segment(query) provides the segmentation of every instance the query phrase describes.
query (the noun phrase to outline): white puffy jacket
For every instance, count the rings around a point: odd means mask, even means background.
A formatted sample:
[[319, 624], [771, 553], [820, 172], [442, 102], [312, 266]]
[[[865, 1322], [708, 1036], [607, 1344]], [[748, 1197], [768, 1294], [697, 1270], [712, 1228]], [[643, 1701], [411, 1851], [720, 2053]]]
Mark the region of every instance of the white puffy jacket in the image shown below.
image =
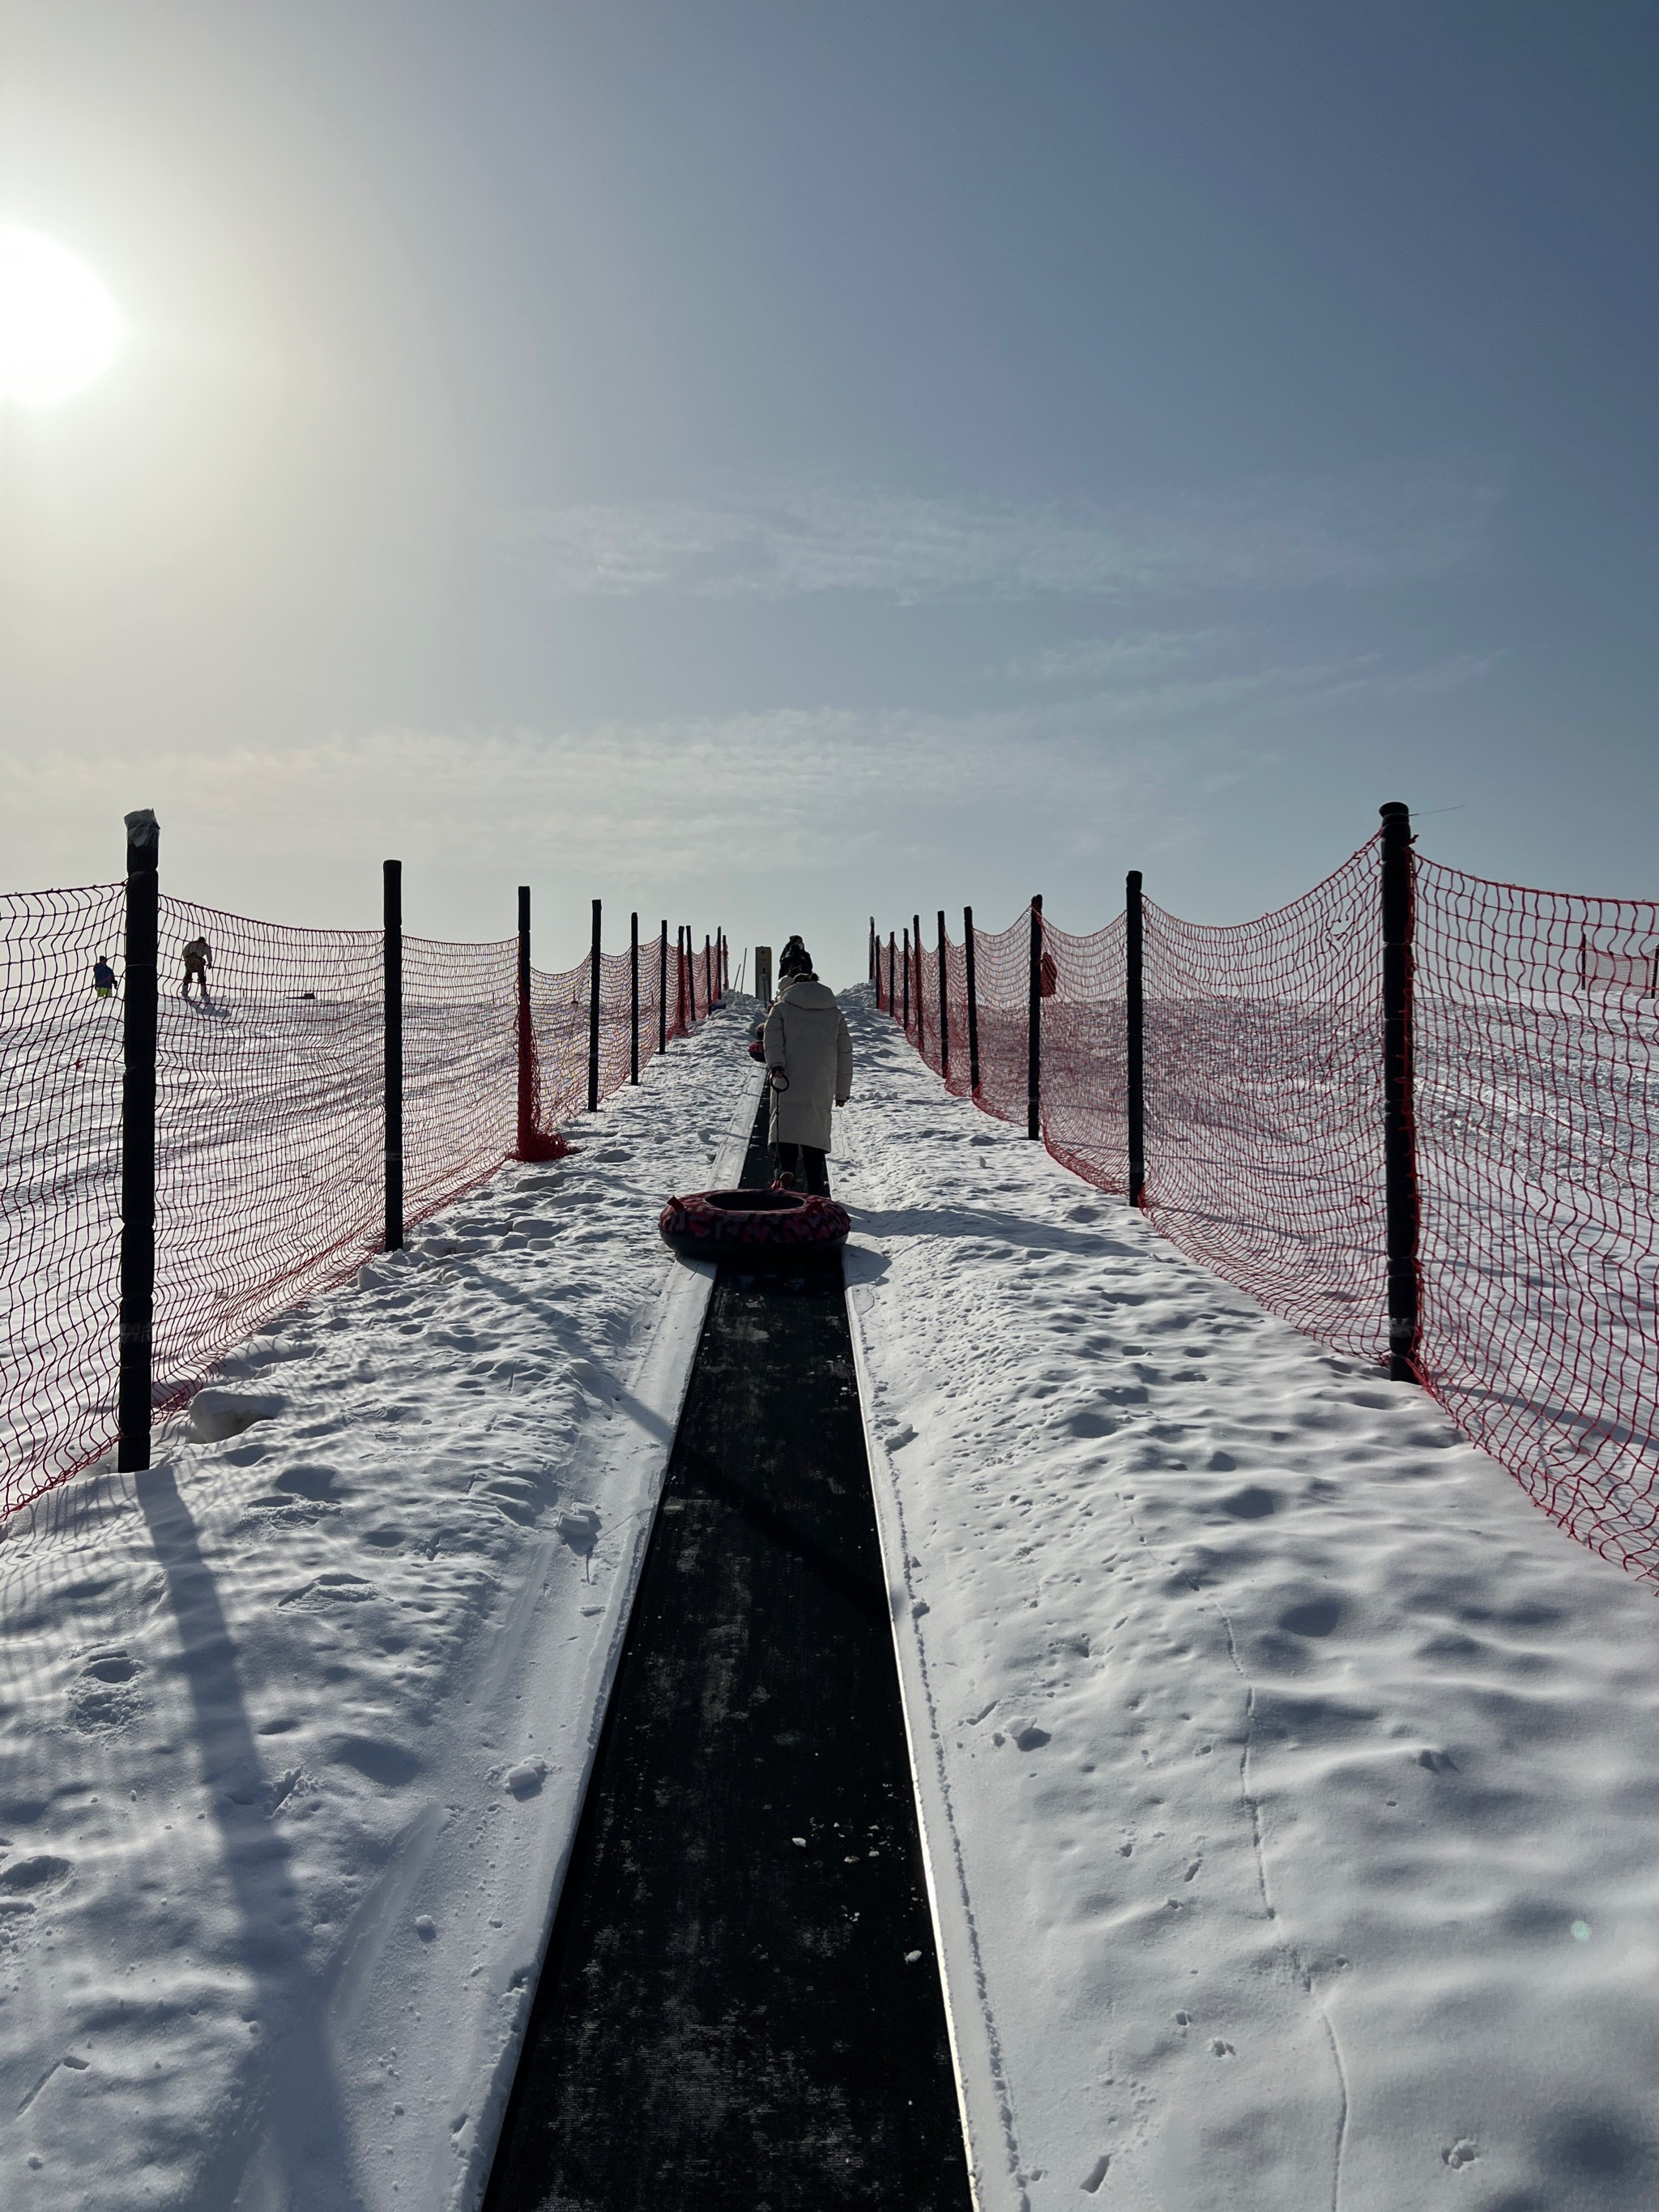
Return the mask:
[[805, 1145], [827, 1152], [832, 1148], [832, 1106], [845, 1103], [850, 1093], [853, 1072], [852, 1046], [847, 1023], [831, 989], [817, 981], [798, 976], [786, 983], [767, 1019], [763, 1042], [768, 1070], [783, 1070], [787, 1086], [772, 1090], [770, 1141]]

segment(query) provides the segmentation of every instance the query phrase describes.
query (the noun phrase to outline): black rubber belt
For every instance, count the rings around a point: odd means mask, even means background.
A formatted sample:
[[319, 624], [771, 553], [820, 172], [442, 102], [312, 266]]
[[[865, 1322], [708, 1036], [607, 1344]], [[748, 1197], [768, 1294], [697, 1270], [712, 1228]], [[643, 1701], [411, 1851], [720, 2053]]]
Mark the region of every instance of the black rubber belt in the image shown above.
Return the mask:
[[[968, 2212], [969, 2192], [919, 1840], [839, 1264], [808, 1278], [748, 1277], [725, 1267], [717, 1279], [490, 2182], [489, 2212], [829, 2212], [845, 2207]], [[744, 1171], [746, 1188], [770, 1180], [762, 1117]]]

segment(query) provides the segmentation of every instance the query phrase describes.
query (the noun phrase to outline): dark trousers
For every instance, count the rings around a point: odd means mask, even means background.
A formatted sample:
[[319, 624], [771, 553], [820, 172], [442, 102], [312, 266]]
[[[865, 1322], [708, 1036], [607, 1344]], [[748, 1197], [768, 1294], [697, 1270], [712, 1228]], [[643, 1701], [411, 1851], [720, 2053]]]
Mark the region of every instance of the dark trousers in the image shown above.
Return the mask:
[[810, 1194], [830, 1196], [826, 1153], [819, 1148], [780, 1141], [776, 1147], [780, 1174], [794, 1178], [804, 1177], [805, 1191]]

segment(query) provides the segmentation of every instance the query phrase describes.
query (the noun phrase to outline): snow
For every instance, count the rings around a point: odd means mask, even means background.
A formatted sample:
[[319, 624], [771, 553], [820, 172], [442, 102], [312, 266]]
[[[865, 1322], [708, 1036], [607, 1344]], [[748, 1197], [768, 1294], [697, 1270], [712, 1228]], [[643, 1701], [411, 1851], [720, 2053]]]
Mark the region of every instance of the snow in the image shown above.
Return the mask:
[[513, 1169], [361, 1270], [354, 1287], [272, 1322], [161, 1437], [147, 1474], [89, 1474], [9, 1521], [0, 1537], [0, 2151], [9, 2204], [42, 2208], [449, 2206], [477, 2199], [694, 1352], [712, 1271], [672, 1261], [653, 1231], [666, 1195], [736, 1179], [759, 1085], [736, 1005], [571, 1132], [580, 1151], [556, 1166]]
[[984, 2212], [1092, 2203], [1144, 2212], [1388, 2212], [1445, 2203], [1478, 2212], [1614, 2212], [1659, 2203], [1659, 2131], [1649, 2116], [1659, 2045], [1659, 1616], [1651, 1589], [1571, 1542], [1420, 1393], [1321, 1349], [1183, 1259], [1122, 1202], [1101, 1197], [1014, 1131], [952, 1098], [862, 992], [847, 994], [860, 1066], [835, 1185], [855, 1217], [848, 1277], [909, 1729], [976, 2187]]
[[[854, 1216], [849, 1299], [958, 2076], [982, 2212], [1091, 2203], [1127, 2212], [1576, 2212], [1659, 2204], [1650, 2084], [1659, 2064], [1659, 1615], [1650, 1589], [1572, 1544], [1421, 1395], [1294, 1334], [1003, 1126], [955, 1101], [860, 991], [847, 994], [860, 1064], [834, 1176]], [[9, 2206], [470, 2209], [478, 2200], [693, 1353], [709, 1276], [667, 1257], [653, 1224], [669, 1192], [734, 1181], [758, 1085], [735, 1004], [574, 1132], [581, 1151], [554, 1166], [509, 1170], [334, 1295], [271, 1324], [165, 1434], [148, 1475], [88, 1474], [0, 1530], [0, 2157]]]

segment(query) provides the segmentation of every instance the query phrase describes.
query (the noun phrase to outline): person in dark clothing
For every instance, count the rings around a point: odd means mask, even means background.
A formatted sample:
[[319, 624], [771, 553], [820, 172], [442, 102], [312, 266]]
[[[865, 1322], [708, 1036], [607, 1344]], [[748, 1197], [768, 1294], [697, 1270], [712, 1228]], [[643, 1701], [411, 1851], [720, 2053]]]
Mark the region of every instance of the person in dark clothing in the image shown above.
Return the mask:
[[116, 989], [117, 979], [113, 968], [106, 957], [100, 956], [94, 963], [93, 976], [95, 993], [100, 999], [107, 999], [112, 996]]
[[778, 971], [780, 987], [797, 975], [805, 975], [813, 973], [813, 963], [799, 934], [789, 938], [779, 958]]
[[191, 997], [192, 981], [199, 987], [199, 994], [203, 1003], [208, 1000], [208, 971], [212, 964], [211, 949], [206, 938], [198, 936], [185, 944], [183, 949], [184, 980], [179, 996], [187, 1000]]

